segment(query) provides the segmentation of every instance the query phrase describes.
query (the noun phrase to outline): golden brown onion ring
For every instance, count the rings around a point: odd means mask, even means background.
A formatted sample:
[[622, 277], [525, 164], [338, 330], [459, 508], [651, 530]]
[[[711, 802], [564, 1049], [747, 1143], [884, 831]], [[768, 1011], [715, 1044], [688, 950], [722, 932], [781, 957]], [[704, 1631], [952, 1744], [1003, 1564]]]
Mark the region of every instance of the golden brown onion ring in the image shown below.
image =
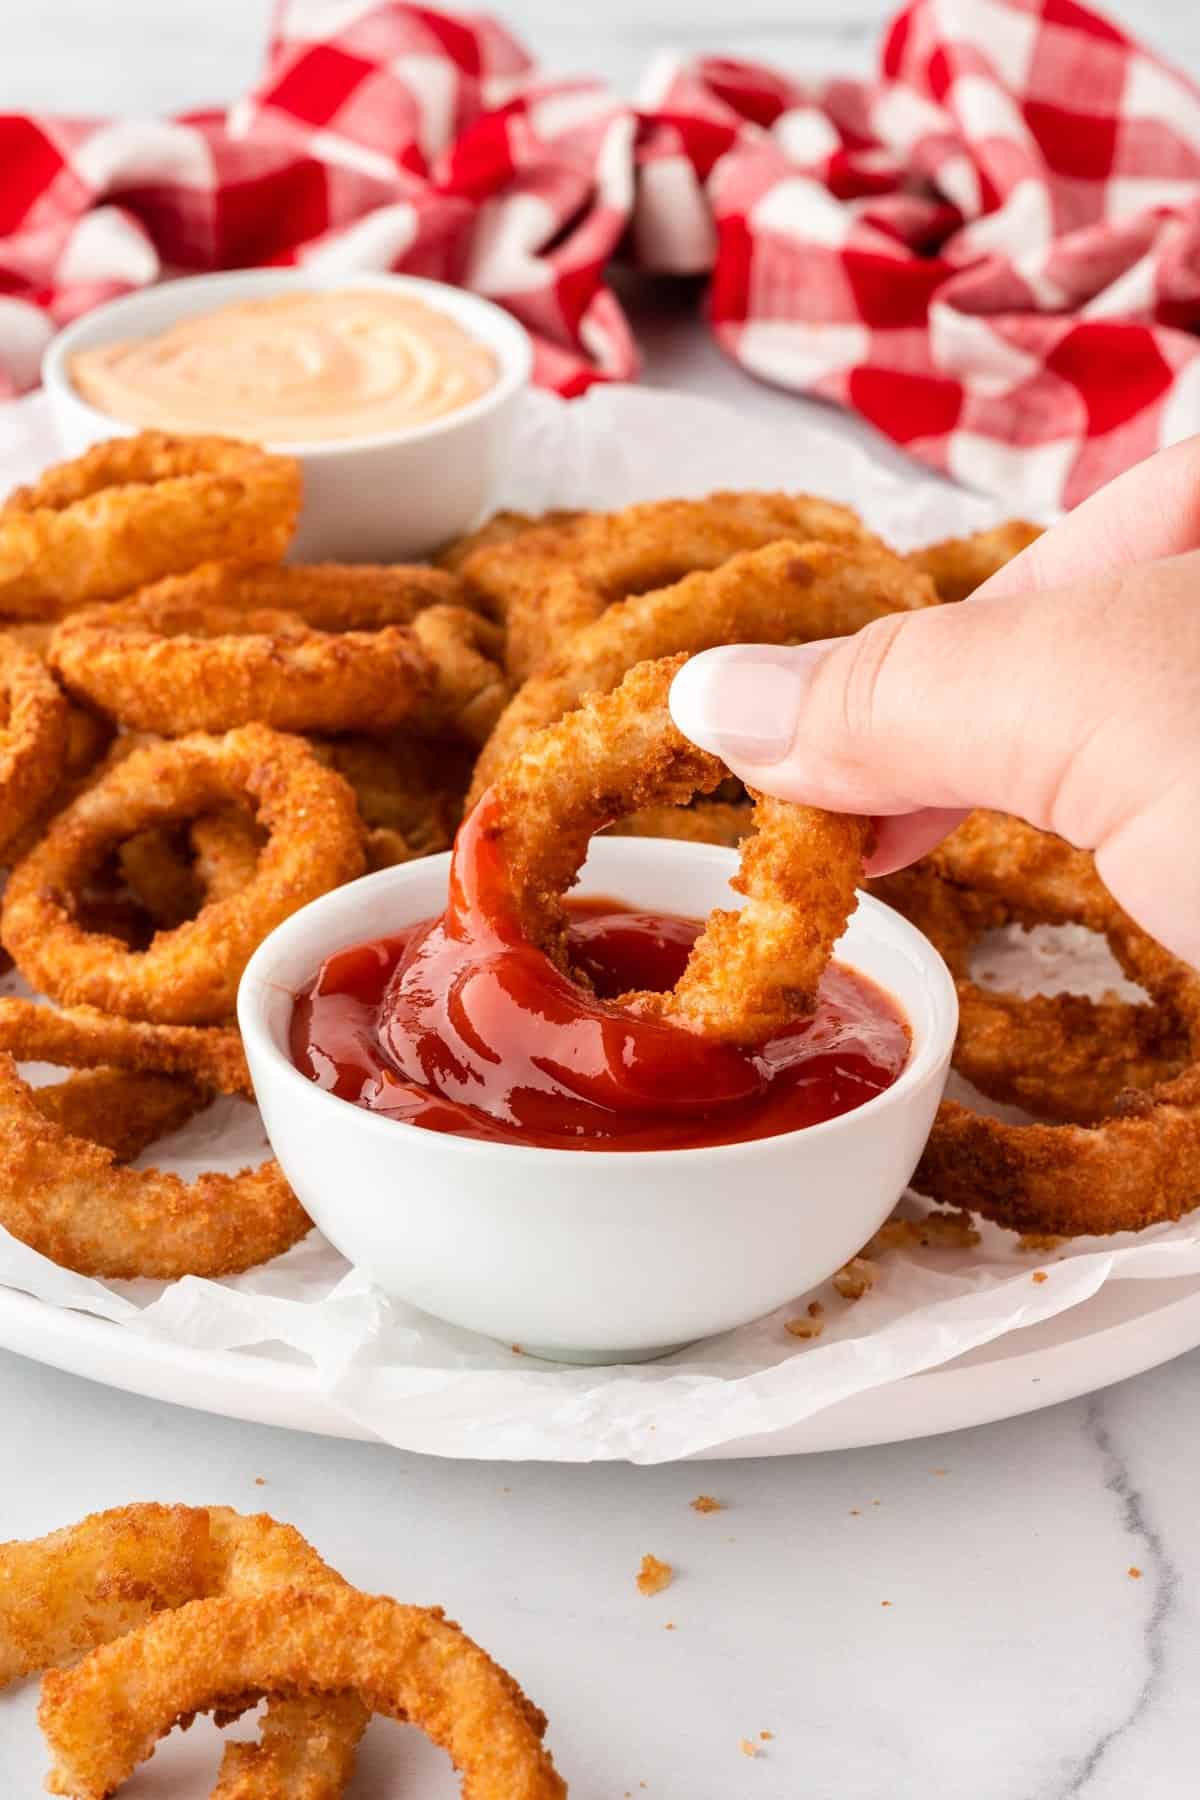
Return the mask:
[[174, 1726], [200, 1711], [224, 1711], [228, 1697], [264, 1693], [279, 1697], [354, 1694], [367, 1709], [415, 1725], [446, 1750], [463, 1777], [463, 1800], [563, 1800], [567, 1790], [542, 1742], [546, 1721], [506, 1672], [438, 1610], [410, 1606], [343, 1587], [307, 1593], [290, 1587], [256, 1596], [207, 1599], [156, 1616], [143, 1627], [94, 1651], [75, 1670], [52, 1670], [44, 1677], [39, 1717], [54, 1758], [46, 1786], [54, 1793], [98, 1800], [113, 1792]]
[[130, 1162], [167, 1134], [179, 1129], [207, 1104], [210, 1095], [190, 1080], [149, 1071], [142, 1072], [102, 1066], [75, 1072], [61, 1081], [31, 1089], [33, 1101], [43, 1118], [72, 1137], [83, 1138], [111, 1152], [117, 1162]]
[[300, 507], [300, 469], [293, 458], [269, 453], [247, 443], [215, 437], [177, 437], [149, 431], [101, 442], [76, 460], [50, 468], [35, 484], [15, 490], [0, 511], [0, 613], [37, 619], [59, 617], [79, 607], [124, 595], [140, 586], [216, 558], [268, 563], [281, 557], [292, 534]]
[[524, 683], [509, 704], [479, 758], [467, 802], [470, 807], [535, 731], [556, 721], [592, 693], [609, 691], [639, 662], [683, 651], [693, 654], [722, 644], [756, 642], [787, 644], [847, 634], [888, 613], [932, 606], [936, 598], [932, 584], [883, 547], [782, 541], [729, 558], [718, 570], [689, 575], [671, 586], [639, 594], [609, 608], [572, 638], [558, 656]]
[[736, 848], [753, 829], [753, 806], [748, 802], [728, 802], [716, 800], [703, 800], [689, 806], [654, 805], [642, 808], [610, 826], [608, 835], [664, 838]]
[[8, 636], [0, 635], [0, 846], [1, 857], [46, 809], [61, 779], [68, 748], [70, 706], [40, 657]]
[[[647, 805], [684, 802], [717, 786], [724, 776], [723, 764], [685, 739], [670, 720], [667, 701], [671, 680], [687, 658], [682, 655], [636, 666], [612, 693], [597, 696], [530, 740], [479, 804], [487, 838], [497, 845], [510, 885], [510, 898], [524, 935], [566, 970], [567, 921], [562, 896], [576, 878], [592, 835], [622, 815]], [[743, 843], [740, 869], [731, 884], [748, 899], [741, 912], [712, 912], [676, 987], [665, 994], [626, 995], [620, 1003], [715, 1038], [751, 1044], [813, 1009], [821, 973], [857, 902], [855, 893], [871, 832], [867, 821], [792, 805], [758, 794], [754, 811], [755, 833]]]
[[[866, 544], [877, 542], [850, 509], [812, 496], [724, 491], [702, 499], [650, 502], [609, 513], [586, 513], [561, 524], [544, 526], [478, 550], [460, 563], [467, 584], [508, 628], [507, 667], [518, 682], [565, 648], [573, 633], [594, 620], [613, 602], [673, 583], [694, 571], [715, 569], [735, 555], [784, 539]], [[652, 654], [666, 654], [678, 646], [664, 642]]]
[[[305, 743], [252, 724], [218, 738], [200, 736], [144, 745], [111, 766], [64, 811], [10, 875], [0, 920], [3, 944], [29, 982], [64, 1005], [87, 1004], [128, 1017], [180, 1024], [219, 1023], [232, 1015], [239, 976], [253, 951], [273, 927], [310, 900], [364, 871], [361, 829], [352, 793], [340, 776], [321, 765]], [[252, 881], [230, 898], [205, 905], [196, 917], [172, 931], [157, 934], [145, 951], [131, 951], [116, 939], [83, 930], [75, 915], [80, 889], [113, 846], [147, 827], [210, 813], [230, 804], [253, 804], [267, 837]]]
[[147, 588], [127, 601], [77, 614], [58, 627], [49, 649], [52, 665], [70, 690], [128, 728], [174, 737], [194, 731], [221, 731], [253, 720], [287, 731], [337, 732], [369, 724], [382, 731], [410, 719], [429, 727], [453, 726], [477, 742], [489, 731], [505, 698], [498, 629], [458, 602], [462, 591], [454, 577], [429, 568], [352, 565], [246, 567], [216, 562]]
[[1042, 528], [1022, 520], [1013, 520], [990, 529], [980, 531], [965, 538], [944, 540], [910, 553], [907, 559], [912, 567], [931, 578], [943, 603], [958, 603], [1041, 536]]
[[74, 1069], [112, 1067], [190, 1077], [204, 1087], [228, 1094], [252, 1097], [252, 1087], [239, 1032], [233, 1026], [195, 1027], [127, 1020], [86, 1006], [63, 1011], [22, 998], [0, 996], [0, 1049], [23, 1061], [41, 1061]]
[[431, 558], [437, 566], [455, 573], [460, 573], [468, 559], [478, 551], [510, 542], [530, 531], [563, 525], [584, 516], [579, 510], [552, 509], [540, 515], [528, 514], [513, 510], [500, 510], [470, 533], [446, 543]]
[[[265, 1515], [243, 1516], [228, 1508], [136, 1504], [90, 1515], [76, 1525], [35, 1540], [0, 1544], [0, 1683], [60, 1666], [143, 1625], [156, 1614], [198, 1599], [227, 1595], [261, 1596], [281, 1587], [314, 1591], [346, 1585], [296, 1530]], [[337, 1800], [352, 1772], [355, 1748], [370, 1715], [352, 1694], [324, 1700], [301, 1697], [269, 1701], [259, 1745], [228, 1744], [214, 1800], [280, 1800], [286, 1794], [307, 1800]]]

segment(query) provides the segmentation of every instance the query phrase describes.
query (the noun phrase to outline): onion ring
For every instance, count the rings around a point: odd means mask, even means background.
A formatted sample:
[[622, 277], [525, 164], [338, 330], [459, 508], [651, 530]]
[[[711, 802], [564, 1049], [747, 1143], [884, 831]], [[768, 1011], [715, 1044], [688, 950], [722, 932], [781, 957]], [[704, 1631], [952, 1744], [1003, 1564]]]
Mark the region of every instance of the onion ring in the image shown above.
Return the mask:
[[931, 583], [882, 546], [781, 542], [728, 558], [719, 569], [691, 574], [669, 587], [642, 593], [610, 607], [577, 634], [561, 654], [523, 684], [507, 707], [479, 759], [468, 797], [469, 808], [534, 732], [562, 717], [591, 693], [611, 691], [636, 663], [683, 651], [694, 653], [726, 643], [760, 642], [786, 644], [849, 634], [887, 613], [931, 607], [937, 598]]
[[0, 727], [0, 855], [4, 854], [44, 811], [59, 783], [67, 754], [70, 707], [39, 656], [6, 636], [0, 636], [0, 697], [3, 707], [3, 723]]
[[160, 1139], [183, 1126], [205, 1106], [210, 1096], [189, 1080], [149, 1071], [141, 1072], [102, 1066], [73, 1073], [59, 1082], [31, 1089], [32, 1098], [42, 1117], [71, 1136], [83, 1138], [111, 1152], [117, 1162], [130, 1162]]
[[[1010, 1125], [972, 1112], [953, 1102], [943, 1102], [912, 1185], [944, 1204], [965, 1208], [1016, 1231], [1072, 1236], [1134, 1230], [1180, 1216], [1200, 1203], [1200, 977], [1136, 927], [1105, 891], [1089, 858], [1049, 835], [997, 814], [976, 813], [927, 860], [937, 875], [968, 893], [977, 891], [1019, 922], [1076, 922], [1104, 934], [1118, 962], [1165, 1010], [1171, 1029], [1181, 1029], [1187, 1044], [1187, 1065], [1144, 1088], [1127, 1087], [1113, 1096], [1108, 1113], [1087, 1123]], [[1044, 1069], [1036, 1074], [1042, 1087], [1052, 1080]], [[994, 998], [980, 991], [980, 1006]], [[1076, 1067], [1084, 1056], [1073, 1046]]]
[[135, 1632], [100, 1647], [72, 1671], [50, 1670], [44, 1678], [39, 1718], [54, 1757], [48, 1791], [93, 1800], [111, 1794], [176, 1724], [201, 1711], [224, 1711], [229, 1695], [303, 1696], [354, 1693], [368, 1710], [415, 1724], [446, 1751], [463, 1775], [463, 1800], [563, 1800], [567, 1790], [542, 1742], [546, 1720], [505, 1672], [440, 1612], [333, 1587], [312, 1593], [287, 1588], [256, 1595], [199, 1600], [156, 1616]]
[[[567, 972], [567, 920], [561, 896], [575, 880], [593, 833], [640, 806], [687, 800], [718, 785], [726, 773], [720, 761], [690, 743], [673, 725], [666, 702], [671, 681], [686, 655], [636, 665], [612, 693], [597, 696], [531, 739], [479, 803], [483, 837], [494, 847], [520, 933]], [[752, 1044], [813, 1009], [821, 975], [857, 901], [855, 892], [871, 833], [867, 821], [755, 796], [755, 834], [743, 843], [741, 866], [731, 885], [748, 898], [741, 912], [712, 912], [676, 987], [665, 993], [628, 994], [618, 1002], [645, 1016], [661, 1017], [715, 1039]]]
[[[76, 1525], [36, 1540], [0, 1545], [0, 1684], [63, 1664], [137, 1629], [157, 1613], [216, 1596], [261, 1596], [281, 1587], [317, 1591], [346, 1585], [295, 1529], [265, 1515], [243, 1516], [228, 1508], [139, 1504], [90, 1515]], [[228, 1744], [214, 1799], [278, 1800], [286, 1794], [307, 1800], [337, 1800], [352, 1772], [355, 1750], [370, 1715], [352, 1694], [321, 1701], [304, 1696], [269, 1701], [259, 1745]]]
[[513, 510], [502, 510], [493, 515], [473, 531], [445, 544], [433, 555], [432, 560], [437, 566], [455, 573], [460, 573], [468, 559], [477, 551], [510, 542], [532, 530], [565, 525], [583, 516], [579, 510], [565, 509], [551, 509], [540, 515], [528, 514]]
[[689, 806], [655, 805], [642, 808], [609, 826], [608, 835], [664, 838], [736, 848], [754, 828], [752, 806], [747, 802], [704, 800]]
[[24, 998], [0, 996], [0, 1050], [22, 1061], [40, 1061], [77, 1069], [110, 1067], [188, 1077], [205, 1087], [226, 1094], [252, 1098], [253, 1092], [240, 1035], [235, 1027], [193, 1027], [130, 1021], [86, 1006], [63, 1011]]
[[49, 468], [35, 484], [14, 491], [0, 510], [0, 613], [36, 619], [62, 616], [78, 607], [124, 595], [141, 585], [218, 557], [269, 563], [281, 557], [292, 534], [300, 507], [300, 470], [296, 461], [244, 442], [214, 437], [177, 437], [150, 431], [101, 442], [76, 460]]
[[487, 734], [505, 699], [498, 629], [464, 606], [456, 578], [427, 568], [324, 565], [247, 568], [219, 562], [159, 583], [124, 602], [75, 614], [58, 627], [50, 647], [51, 663], [68, 688], [126, 727], [171, 737], [259, 722], [287, 731], [334, 732], [359, 728], [365, 719], [382, 731], [412, 718], [429, 728], [452, 724], [476, 741]]
[[0, 1225], [40, 1254], [79, 1273], [106, 1278], [152, 1277], [169, 1281], [185, 1275], [212, 1277], [240, 1272], [276, 1257], [306, 1234], [311, 1225], [274, 1160], [236, 1175], [205, 1173], [189, 1184], [173, 1173], [155, 1169], [135, 1171], [117, 1164], [112, 1152], [47, 1121], [10, 1055], [0, 1054], [0, 1139], [5, 1151], [0, 1167]]
[[910, 553], [907, 559], [913, 568], [932, 578], [942, 603], [958, 603], [1041, 536], [1042, 528], [1024, 520], [1012, 520], [990, 529], [977, 532], [965, 538], [943, 540]]
[[[262, 937], [307, 901], [363, 872], [361, 828], [351, 791], [338, 774], [323, 767], [304, 743], [252, 724], [217, 739], [199, 736], [140, 747], [113, 766], [53, 821], [45, 836], [12, 871], [0, 915], [0, 938], [27, 980], [64, 1005], [89, 1004], [117, 1014], [179, 1024], [216, 1024], [232, 1015], [240, 973]], [[267, 837], [253, 881], [231, 898], [206, 905], [194, 920], [156, 936], [145, 951], [130, 951], [116, 939], [85, 931], [75, 917], [79, 889], [114, 844], [150, 825], [172, 822], [246, 800], [256, 803]]]
[[[508, 630], [507, 669], [520, 682], [548, 659], [562, 652], [574, 632], [595, 620], [612, 602], [675, 582], [694, 571], [715, 569], [735, 555], [786, 538], [848, 544], [878, 543], [849, 508], [806, 495], [724, 492], [698, 500], [671, 500], [639, 504], [614, 513], [585, 513], [565, 523], [525, 531], [468, 555], [461, 566], [465, 580], [491, 613], [505, 621]], [[662, 645], [659, 655], [675, 646]]]

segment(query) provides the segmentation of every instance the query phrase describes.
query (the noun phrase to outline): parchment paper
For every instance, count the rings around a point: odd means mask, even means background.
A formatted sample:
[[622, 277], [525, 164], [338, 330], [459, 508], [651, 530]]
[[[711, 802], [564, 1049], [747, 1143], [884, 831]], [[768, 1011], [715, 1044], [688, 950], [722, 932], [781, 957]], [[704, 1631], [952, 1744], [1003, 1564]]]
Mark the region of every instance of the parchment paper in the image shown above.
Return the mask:
[[[1080, 1304], [1108, 1280], [1200, 1275], [1199, 1213], [1174, 1226], [1031, 1253], [1002, 1231], [986, 1226], [977, 1248], [889, 1253], [876, 1288], [853, 1304], [828, 1289], [802, 1297], [767, 1318], [649, 1365], [598, 1370], [548, 1365], [434, 1320], [377, 1292], [316, 1233], [272, 1264], [227, 1281], [99, 1282], [65, 1272], [0, 1230], [0, 1284], [112, 1321], [118, 1328], [163, 1342], [229, 1351], [285, 1346], [311, 1360], [313, 1383], [334, 1407], [396, 1446], [450, 1456], [660, 1462], [791, 1425], [848, 1396], [945, 1362], [968, 1350]], [[719, 487], [807, 489], [851, 502], [880, 533], [901, 548], [994, 522], [994, 507], [923, 474], [900, 479], [828, 429], [818, 408], [797, 402], [788, 432], [709, 401], [637, 389], [602, 388], [573, 403], [530, 394], [496, 504], [522, 507], [619, 505], [642, 498], [703, 493]], [[977, 973], [1007, 986], [1137, 994], [1121, 981], [1103, 948], [1082, 932], [1012, 934], [986, 947]], [[258, 1117], [247, 1104], [222, 1099], [146, 1159], [186, 1174], [204, 1168], [238, 1169], [268, 1153]], [[36, 398], [0, 409], [0, 489], [28, 478], [57, 453], [42, 402]], [[815, 1297], [824, 1307], [822, 1336], [802, 1342], [783, 1329]], [[920, 1212], [924, 1203], [910, 1195], [901, 1209]], [[23, 991], [11, 975], [0, 987]]]

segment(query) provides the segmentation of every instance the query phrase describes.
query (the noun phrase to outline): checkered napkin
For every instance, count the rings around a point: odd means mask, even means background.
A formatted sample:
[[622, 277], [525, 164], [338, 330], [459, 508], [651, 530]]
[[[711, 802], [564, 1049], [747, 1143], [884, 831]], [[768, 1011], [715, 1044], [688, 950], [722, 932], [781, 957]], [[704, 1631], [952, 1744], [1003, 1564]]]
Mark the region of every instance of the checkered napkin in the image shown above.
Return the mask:
[[710, 317], [723, 348], [755, 374], [851, 407], [927, 463], [1024, 508], [1069, 505], [1151, 450], [1200, 428], [1200, 91], [1073, 0], [914, 0], [889, 30], [877, 80], [805, 86], [766, 68], [718, 59], [659, 63], [633, 108], [593, 81], [546, 80], [498, 23], [385, 0], [279, 0], [264, 80], [227, 112], [166, 121], [102, 122], [9, 116], [0, 120], [0, 392], [32, 386], [49, 332], [98, 302], [171, 273], [269, 263], [302, 264], [337, 277], [388, 267], [464, 284], [508, 307], [534, 335], [537, 379], [564, 394], [637, 373], [636, 347], [604, 272], [618, 256], [658, 272], [711, 272]]

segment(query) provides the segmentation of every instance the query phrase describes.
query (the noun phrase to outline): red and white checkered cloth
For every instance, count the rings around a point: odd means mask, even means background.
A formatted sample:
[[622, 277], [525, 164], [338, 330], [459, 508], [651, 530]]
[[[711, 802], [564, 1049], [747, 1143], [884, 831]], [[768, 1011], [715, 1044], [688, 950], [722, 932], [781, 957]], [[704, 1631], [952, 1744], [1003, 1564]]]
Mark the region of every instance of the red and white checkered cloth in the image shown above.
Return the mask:
[[507, 306], [535, 336], [538, 380], [564, 394], [636, 374], [636, 347], [604, 272], [618, 256], [658, 272], [711, 272], [710, 317], [723, 348], [755, 374], [850, 406], [927, 463], [1022, 507], [1068, 506], [1153, 449], [1200, 429], [1200, 90], [1074, 0], [913, 0], [887, 33], [877, 80], [805, 86], [769, 69], [717, 59], [659, 63], [634, 108], [593, 82], [542, 79], [521, 47], [496, 22], [383, 0], [345, 0], [331, 36], [323, 0], [280, 0], [263, 82], [225, 114], [120, 123], [0, 117], [0, 378], [10, 393], [31, 385], [50, 330], [104, 299], [177, 271], [298, 262], [338, 275], [389, 267], [463, 283]]

